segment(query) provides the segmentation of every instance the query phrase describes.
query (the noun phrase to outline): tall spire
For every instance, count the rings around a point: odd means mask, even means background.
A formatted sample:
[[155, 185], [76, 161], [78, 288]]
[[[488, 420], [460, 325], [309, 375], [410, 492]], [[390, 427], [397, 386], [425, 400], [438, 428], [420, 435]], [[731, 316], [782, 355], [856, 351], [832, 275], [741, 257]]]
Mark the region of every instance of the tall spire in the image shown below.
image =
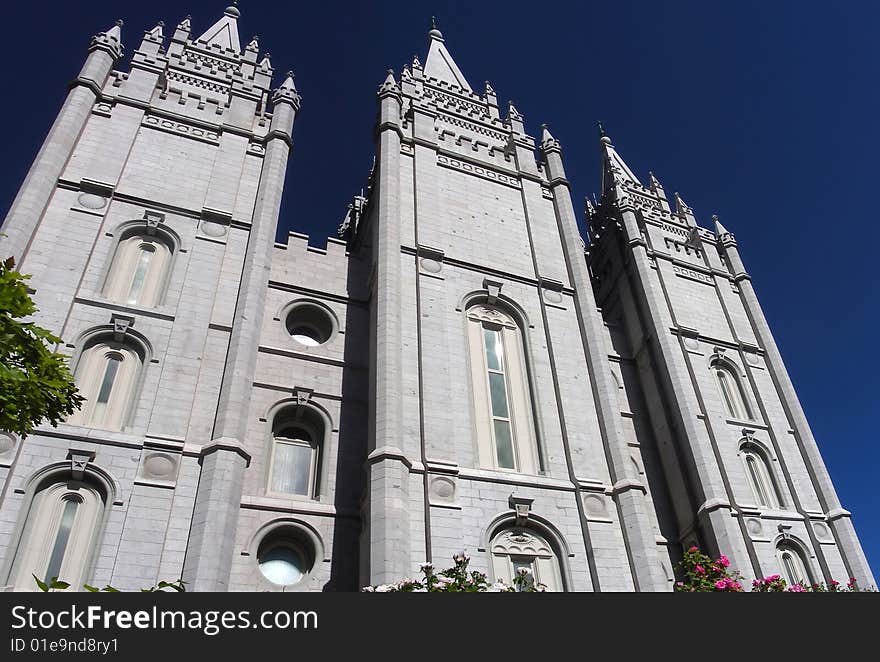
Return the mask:
[[602, 124], [598, 122], [599, 141], [601, 146], [603, 163], [602, 171], [601, 190], [603, 195], [614, 189], [622, 188], [629, 182], [641, 185], [640, 181], [616, 151], [611, 139], [606, 133]]
[[436, 26], [436, 21], [432, 16], [432, 27], [429, 33], [429, 50], [424, 67], [424, 74], [426, 78], [434, 78], [472, 93], [472, 89], [447, 49], [441, 32]]
[[226, 51], [232, 51], [236, 53], [241, 53], [241, 48], [238, 30], [237, 21], [241, 14], [236, 5], [238, 0], [233, 0], [233, 5], [227, 7], [222, 17], [202, 34], [195, 42]]
[[718, 240], [727, 243], [736, 243], [733, 234], [728, 231], [720, 221], [717, 215], [713, 215], [712, 218], [716, 235]]
[[100, 49], [110, 52], [117, 59], [122, 57], [123, 51], [123, 45], [121, 39], [121, 29], [123, 25], [123, 21], [119, 18], [111, 28], [94, 36], [91, 41], [89, 50]]

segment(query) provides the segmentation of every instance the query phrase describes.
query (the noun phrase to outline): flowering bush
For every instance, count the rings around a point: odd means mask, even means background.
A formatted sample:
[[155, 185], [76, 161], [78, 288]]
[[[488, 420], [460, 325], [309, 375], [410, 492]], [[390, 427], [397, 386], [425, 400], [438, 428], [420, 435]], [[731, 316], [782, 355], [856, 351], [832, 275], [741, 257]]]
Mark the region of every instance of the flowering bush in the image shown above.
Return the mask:
[[485, 574], [478, 571], [468, 571], [469, 557], [462, 552], [453, 556], [455, 566], [435, 573], [433, 564], [429, 562], [421, 564], [422, 579], [403, 579], [393, 584], [363, 587], [362, 591], [367, 592], [542, 592], [547, 589], [542, 583], [535, 584], [533, 576], [527, 568], [521, 568], [514, 577], [512, 586], [500, 581], [490, 584]]
[[708, 556], [701, 553], [697, 547], [691, 547], [685, 552], [680, 566], [685, 579], [675, 583], [675, 590], [679, 592], [743, 592], [741, 575], [737, 572], [729, 570], [730, 562], [726, 556], [722, 555], [714, 561]]
[[[726, 556], [722, 555], [714, 561], [708, 556], [701, 553], [697, 547], [691, 547], [686, 551], [680, 564], [684, 580], [676, 582], [675, 590], [681, 592], [743, 592], [742, 577], [738, 572], [729, 569], [730, 563]], [[839, 582], [832, 580], [826, 585], [822, 583], [798, 583], [788, 586], [785, 580], [776, 574], [753, 580], [751, 592], [790, 592], [794, 593], [815, 592], [857, 592], [866, 591], [875, 592], [875, 588], [861, 589], [854, 578], [850, 578], [846, 586], [842, 586]]]

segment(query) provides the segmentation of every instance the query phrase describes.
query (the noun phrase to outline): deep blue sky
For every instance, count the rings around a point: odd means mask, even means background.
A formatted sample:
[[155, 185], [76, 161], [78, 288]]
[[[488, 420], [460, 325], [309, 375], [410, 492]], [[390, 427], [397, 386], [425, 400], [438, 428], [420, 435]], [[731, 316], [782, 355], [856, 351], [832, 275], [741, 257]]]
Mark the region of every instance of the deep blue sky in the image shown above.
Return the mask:
[[[880, 450], [877, 436], [880, 363], [875, 337], [880, 315], [875, 252], [880, 236], [876, 212], [880, 60], [874, 47], [880, 7], [872, 3], [766, 2], [577, 2], [565, 3], [383, 2], [278, 2], [242, 0], [241, 40], [258, 33], [279, 74], [293, 68], [304, 102], [296, 127], [281, 226], [310, 234], [315, 246], [334, 233], [349, 199], [365, 183], [371, 162], [376, 90], [389, 66], [398, 71], [416, 52], [424, 60], [430, 16], [435, 14], [453, 56], [475, 89], [489, 78], [502, 101], [513, 99], [534, 135], [545, 121], [561, 142], [577, 205], [598, 187], [599, 167], [595, 121], [601, 118], [622, 155], [640, 177], [652, 169], [670, 193], [679, 190], [705, 227], [714, 212], [738, 238], [743, 255], [844, 506], [850, 509], [876, 576], [880, 579], [880, 505], [876, 496]], [[185, 14], [193, 14], [193, 33], [200, 33], [222, 14], [224, 0], [157, 0], [141, 3], [90, 0], [85, 2], [8, 3], [4, 6], [7, 73], [6, 102], [0, 106], [7, 166], [0, 182], [0, 202], [4, 215], [63, 99], [67, 82], [77, 74], [90, 36], [122, 17], [128, 55], [157, 20], [165, 20], [167, 35]]]

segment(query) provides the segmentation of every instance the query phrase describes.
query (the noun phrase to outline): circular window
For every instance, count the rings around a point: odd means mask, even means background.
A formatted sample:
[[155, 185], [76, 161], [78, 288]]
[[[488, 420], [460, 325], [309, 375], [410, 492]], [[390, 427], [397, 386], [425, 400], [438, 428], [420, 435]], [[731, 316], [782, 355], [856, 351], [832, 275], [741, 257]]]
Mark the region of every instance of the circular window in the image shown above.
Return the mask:
[[284, 545], [279, 545], [273, 547], [262, 554], [259, 559], [260, 572], [270, 581], [275, 584], [287, 586], [296, 584], [301, 581], [307, 570], [305, 560], [300, 551], [292, 546]]
[[321, 345], [329, 341], [333, 336], [336, 329], [336, 323], [331, 313], [320, 305], [313, 303], [303, 302], [292, 305], [286, 316], [285, 323], [286, 328], [291, 337], [304, 346], [313, 347]]
[[258, 567], [262, 575], [271, 583], [281, 586], [290, 586], [300, 583], [310, 572], [314, 563], [314, 555], [311, 551], [312, 545], [307, 542], [302, 532], [297, 529], [285, 527], [280, 533], [272, 533], [260, 544], [257, 556]]

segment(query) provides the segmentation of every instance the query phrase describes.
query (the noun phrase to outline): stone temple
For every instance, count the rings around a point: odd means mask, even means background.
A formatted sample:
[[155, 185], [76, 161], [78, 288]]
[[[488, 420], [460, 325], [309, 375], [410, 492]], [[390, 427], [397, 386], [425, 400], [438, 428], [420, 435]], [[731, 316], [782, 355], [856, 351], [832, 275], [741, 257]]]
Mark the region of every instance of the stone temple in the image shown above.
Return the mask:
[[533, 138], [513, 104], [501, 105], [491, 85], [472, 88], [436, 27], [429, 32], [427, 54], [383, 79], [376, 102], [375, 163], [361, 196], [339, 198], [347, 211], [338, 236], [317, 249], [300, 233], [275, 243], [283, 186], [301, 100], [291, 74], [279, 77], [257, 40], [239, 40], [240, 11], [232, 5], [205, 31], [194, 31], [189, 16], [167, 32], [161, 23], [145, 33], [124, 67], [121, 25], [98, 34], [4, 222], [0, 257], [13, 256], [21, 272], [32, 274], [37, 323], [60, 336], [86, 405], [58, 427], [43, 425], [25, 440], [0, 432], [0, 587], [33, 591], [36, 576], [132, 590], [183, 577], [189, 591], [350, 591], [415, 575], [427, 559], [444, 568], [460, 549], [494, 582], [525, 568], [552, 591], [671, 591], [682, 549], [694, 544], [713, 554], [725, 553], [746, 577], [780, 573], [791, 582], [858, 579], [862, 586], [875, 583], [848, 513], [840, 503], [758, 300], [735, 237], [718, 222], [703, 228], [681, 196], [668, 195], [656, 177], [642, 183], [601, 130], [598, 144], [604, 163], [599, 202], [587, 205], [588, 245], [581, 236], [560, 144], [544, 125]]

